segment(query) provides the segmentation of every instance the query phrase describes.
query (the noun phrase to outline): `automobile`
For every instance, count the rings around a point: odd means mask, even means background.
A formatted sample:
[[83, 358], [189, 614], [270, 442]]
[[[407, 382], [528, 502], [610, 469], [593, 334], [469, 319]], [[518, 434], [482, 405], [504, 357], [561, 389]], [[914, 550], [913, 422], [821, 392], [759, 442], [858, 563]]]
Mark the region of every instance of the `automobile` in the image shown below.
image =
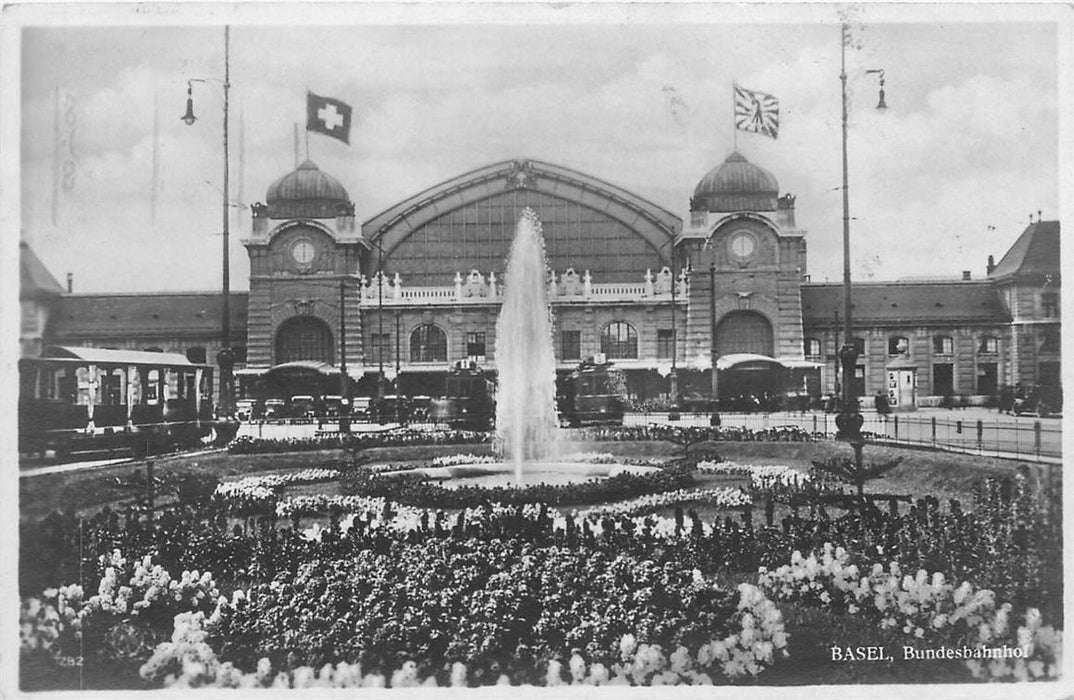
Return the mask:
[[338, 395], [325, 395], [322, 402], [323, 406], [322, 414], [326, 417], [337, 417], [343, 413], [344, 407], [348, 405], [348, 400]]
[[416, 395], [409, 398], [409, 408], [411, 420], [419, 422], [428, 420], [432, 402], [432, 397], [425, 395]]
[[354, 397], [351, 401], [351, 417], [366, 417], [370, 415], [371, 403], [372, 399], [369, 397]]
[[265, 401], [265, 418], [270, 420], [283, 418], [286, 412], [287, 406], [286, 402], [282, 399], [274, 398]]
[[310, 395], [296, 395], [291, 397], [290, 408], [289, 414], [294, 418], [312, 418], [316, 413], [316, 401], [314, 397]]
[[404, 422], [409, 419], [410, 403], [407, 397], [392, 394], [383, 396], [375, 405], [373, 409], [373, 414], [379, 422]]
[[257, 403], [254, 399], [241, 399], [236, 402], [235, 413], [236, 411], [236, 418], [241, 421], [248, 421], [256, 419], [254, 415]]
[[696, 392], [687, 392], [683, 394], [679, 407], [682, 411], [689, 412], [712, 412], [716, 408], [716, 403], [709, 395]]

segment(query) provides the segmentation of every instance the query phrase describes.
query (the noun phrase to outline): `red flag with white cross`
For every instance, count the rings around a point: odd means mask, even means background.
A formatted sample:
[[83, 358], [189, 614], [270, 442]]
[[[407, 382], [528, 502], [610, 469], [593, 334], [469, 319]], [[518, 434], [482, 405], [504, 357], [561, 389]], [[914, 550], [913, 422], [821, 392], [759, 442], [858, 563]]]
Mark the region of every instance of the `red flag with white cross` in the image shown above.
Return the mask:
[[349, 145], [349, 135], [351, 123], [352, 107], [338, 99], [316, 95], [311, 92], [307, 92], [307, 130], [324, 134], [337, 139]]

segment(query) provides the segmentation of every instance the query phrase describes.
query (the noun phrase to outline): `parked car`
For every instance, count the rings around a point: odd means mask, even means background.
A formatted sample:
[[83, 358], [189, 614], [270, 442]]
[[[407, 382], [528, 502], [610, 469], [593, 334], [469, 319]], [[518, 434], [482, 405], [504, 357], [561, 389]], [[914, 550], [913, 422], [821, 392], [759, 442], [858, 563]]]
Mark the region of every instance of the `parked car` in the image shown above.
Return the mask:
[[372, 399], [369, 397], [354, 397], [351, 401], [351, 417], [368, 417], [371, 412], [371, 403]]
[[327, 395], [323, 397], [321, 414], [328, 418], [337, 417], [343, 413], [344, 409], [348, 404], [347, 398], [337, 395]]
[[248, 421], [255, 420], [255, 408], [258, 402], [252, 399], [242, 399], [237, 401], [235, 410], [236, 414], [236, 418], [240, 421]]
[[383, 396], [375, 405], [373, 411], [374, 417], [380, 422], [405, 422], [409, 420], [410, 408], [410, 403], [407, 397], [392, 394]]
[[683, 395], [679, 408], [683, 411], [688, 412], [710, 412], [714, 411], [716, 407], [716, 403], [711, 396], [697, 392], [688, 392]]
[[274, 398], [265, 401], [265, 418], [271, 420], [283, 418], [287, 411], [287, 403], [282, 399]]
[[290, 408], [290, 417], [303, 419], [315, 417], [316, 413], [316, 401], [314, 397], [310, 395], [296, 395], [291, 397]]

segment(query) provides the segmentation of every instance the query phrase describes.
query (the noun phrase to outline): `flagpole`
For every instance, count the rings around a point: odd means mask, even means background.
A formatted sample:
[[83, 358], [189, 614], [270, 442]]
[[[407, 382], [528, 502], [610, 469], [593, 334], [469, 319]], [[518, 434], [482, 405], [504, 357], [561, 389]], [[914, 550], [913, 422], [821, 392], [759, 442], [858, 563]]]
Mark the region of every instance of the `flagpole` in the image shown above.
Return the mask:
[[58, 202], [60, 185], [60, 145], [61, 137], [59, 100], [60, 102], [60, 90], [58, 84], [54, 89], [54, 128], [52, 173], [53, 177], [52, 188], [52, 197], [51, 220], [53, 227], [57, 225]]
[[734, 150], [736, 153], [738, 149], [737, 142], [737, 131], [738, 133], [735, 110], [735, 86], [737, 83], [733, 82], [732, 89], [732, 125]]

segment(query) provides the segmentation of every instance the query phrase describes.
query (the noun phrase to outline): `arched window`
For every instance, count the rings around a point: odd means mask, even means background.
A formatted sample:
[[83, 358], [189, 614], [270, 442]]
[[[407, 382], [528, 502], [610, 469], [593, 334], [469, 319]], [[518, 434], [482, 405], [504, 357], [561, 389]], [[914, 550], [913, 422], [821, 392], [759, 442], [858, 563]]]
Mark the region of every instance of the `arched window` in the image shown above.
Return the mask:
[[733, 311], [724, 316], [717, 326], [715, 343], [718, 356], [740, 353], [750, 353], [770, 357], [774, 357], [774, 345], [772, 325], [764, 315], [752, 311]]
[[628, 323], [619, 321], [610, 323], [600, 332], [600, 351], [609, 359], [636, 359], [638, 355], [637, 334], [633, 326]]
[[410, 362], [447, 362], [447, 345], [446, 336], [443, 330], [433, 324], [423, 324], [413, 331], [410, 338]]
[[284, 322], [278, 329], [275, 344], [275, 364], [304, 360], [325, 362], [331, 365], [334, 361], [334, 340], [332, 331], [324, 321], [314, 316], [296, 316]]

